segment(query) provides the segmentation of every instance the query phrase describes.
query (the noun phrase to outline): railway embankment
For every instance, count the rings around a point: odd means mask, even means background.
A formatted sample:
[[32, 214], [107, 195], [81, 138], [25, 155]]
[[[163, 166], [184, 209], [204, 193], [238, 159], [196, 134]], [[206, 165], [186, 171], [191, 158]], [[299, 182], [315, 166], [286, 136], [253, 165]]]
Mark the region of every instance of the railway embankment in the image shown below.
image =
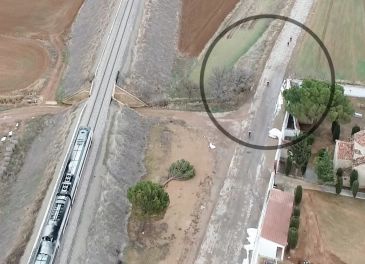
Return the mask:
[[0, 248], [0, 263], [18, 263], [31, 236], [38, 212], [53, 176], [58, 161], [60, 157], [67, 134], [74, 115], [71, 109], [54, 115], [48, 115], [33, 119], [28, 123], [21, 124], [18, 132], [13, 135], [17, 138], [13, 142], [12, 152], [9, 156], [9, 160], [0, 181], [0, 231], [1, 235]]

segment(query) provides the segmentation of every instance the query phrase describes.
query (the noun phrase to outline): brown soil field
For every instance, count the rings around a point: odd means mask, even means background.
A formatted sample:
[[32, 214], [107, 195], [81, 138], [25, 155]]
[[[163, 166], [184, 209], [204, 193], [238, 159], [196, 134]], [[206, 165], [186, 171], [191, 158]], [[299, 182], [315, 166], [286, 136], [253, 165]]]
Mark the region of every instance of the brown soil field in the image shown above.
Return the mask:
[[20, 35], [25, 37], [29, 37], [47, 39], [49, 34], [62, 34], [68, 26], [69, 27], [83, 2], [83, 0], [68, 1], [48, 0], [29, 1], [19, 0], [1, 0], [0, 3], [1, 7], [0, 12], [0, 34], [11, 35]]
[[[46, 93], [42, 94], [46, 100], [54, 100], [55, 94], [59, 78], [54, 77], [61, 75], [63, 67], [62, 58], [62, 54], [64, 47], [64, 34], [73, 21], [83, 1], [84, 0], [68, 1], [46, 0], [35, 1], [11, 0], [0, 0], [0, 58], [3, 63], [0, 69], [0, 95], [12, 95], [16, 94], [21, 90], [29, 87], [33, 83], [37, 82], [41, 78], [50, 79], [47, 86], [52, 86], [52, 89], [47, 89]], [[37, 88], [43, 88], [47, 83], [43, 83], [42, 87]]]
[[202, 0], [198, 1], [194, 0], [184, 0], [182, 6], [182, 12], [180, 24], [179, 50], [184, 53], [190, 56], [197, 56], [201, 52], [205, 45], [214, 34], [224, 19], [233, 9], [239, 1], [237, 0], [227, 0], [223, 1], [219, 0]]
[[42, 73], [47, 69], [49, 62], [48, 52], [36, 41], [32, 40], [24, 39], [11, 38], [0, 36], [0, 59], [1, 63], [0, 68], [0, 93], [2, 94], [11, 92], [15, 89], [20, 89], [26, 87], [36, 80], [41, 77]]
[[365, 201], [321, 192], [305, 190], [303, 194], [303, 199], [301, 205], [301, 211], [299, 233], [299, 239], [297, 247], [290, 258], [285, 261], [285, 263], [298, 263], [299, 260], [309, 259], [310, 263], [317, 264], [325, 263], [330, 264], [358, 264], [362, 263], [365, 256], [363, 249], [365, 245], [364, 237], [364, 233], [361, 227], [365, 216]]

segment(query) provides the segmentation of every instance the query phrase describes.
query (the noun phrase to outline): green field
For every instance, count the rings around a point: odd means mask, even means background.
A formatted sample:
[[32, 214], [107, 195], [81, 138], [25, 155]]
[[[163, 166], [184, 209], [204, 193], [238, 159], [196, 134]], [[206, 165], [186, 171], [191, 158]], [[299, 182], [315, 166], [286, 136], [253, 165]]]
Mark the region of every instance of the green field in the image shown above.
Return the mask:
[[[269, 20], [262, 20], [258, 21], [252, 29], [248, 29], [238, 30], [233, 34], [231, 38], [222, 38], [217, 44], [214, 48], [208, 60], [205, 71], [205, 76], [210, 76], [212, 70], [216, 67], [231, 69], [234, 65], [257, 41], [267, 28], [269, 24]], [[191, 80], [198, 81], [199, 79], [201, 67], [201, 60], [194, 66], [190, 76]]]
[[[242, 28], [238, 27], [234, 29], [221, 39], [214, 48], [209, 58], [205, 71], [206, 81], [214, 68], [224, 68], [228, 70], [232, 68], [242, 56], [246, 54], [253, 45], [257, 42], [267, 29], [272, 20], [268, 19], [263, 19], [244, 23]], [[273, 1], [269, 0], [262, 0], [257, 3], [257, 14], [268, 13], [280, 13], [282, 7]], [[203, 56], [201, 56], [200, 60], [195, 62], [189, 74], [189, 79], [199, 84], [200, 73]]]
[[[312, 11], [305, 24], [315, 32], [324, 43], [330, 54], [334, 64], [337, 80], [344, 80], [352, 82], [360, 82], [365, 83], [365, 0], [318, 0], [313, 6]], [[298, 78], [312, 78], [328, 80], [330, 76], [328, 64], [323, 52], [313, 38], [306, 33], [304, 33], [297, 43], [297, 46], [288, 71], [289, 75]]]

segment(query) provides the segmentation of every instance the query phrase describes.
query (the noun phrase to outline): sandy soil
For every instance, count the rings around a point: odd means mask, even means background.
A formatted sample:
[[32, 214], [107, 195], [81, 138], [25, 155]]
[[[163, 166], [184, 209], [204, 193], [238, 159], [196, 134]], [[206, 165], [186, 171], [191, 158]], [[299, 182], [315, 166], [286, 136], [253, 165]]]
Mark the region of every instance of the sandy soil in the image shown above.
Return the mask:
[[[0, 34], [1, 38], [0, 53], [1, 60], [7, 62], [1, 65], [7, 65], [0, 68], [0, 91], [1, 95], [5, 95], [17, 93], [22, 89], [28, 88], [31, 90], [35, 87], [29, 86], [41, 78], [50, 78], [49, 87], [42, 95], [46, 100], [54, 100], [55, 94], [55, 90], [58, 84], [58, 79], [52, 76], [59, 76], [62, 72], [62, 52], [64, 48], [63, 41], [63, 35], [71, 24], [78, 10], [83, 2], [83, 0], [71, 1], [41, 0], [36, 3], [17, 0], [13, 1], [5, 0], [1, 0], [0, 21]], [[47, 85], [43, 83], [39, 89]]]
[[[162, 219], [152, 221], [143, 226], [132, 214], [129, 223], [129, 231], [130, 243], [124, 252], [126, 263], [145, 263], [147, 258], [149, 263], [189, 263], [193, 262], [203, 235], [205, 224], [211, 213], [210, 199], [214, 197], [216, 188], [221, 182], [220, 172], [227, 169], [229, 160], [232, 154], [232, 144], [227, 140], [217, 136], [217, 131], [211, 129], [210, 122], [206, 116], [199, 113], [191, 113], [174, 111], [152, 110], [139, 110], [141, 114], [155, 120], [155, 124], [150, 131], [149, 141], [146, 153], [145, 163], [147, 170], [147, 175], [144, 179], [162, 183], [167, 179], [167, 171], [172, 162], [182, 158], [189, 160], [194, 166], [198, 174], [191, 180], [182, 182], [176, 181], [169, 182], [166, 189], [170, 197], [170, 204], [166, 213]], [[213, 150], [208, 148], [209, 142], [213, 142], [218, 148]]]
[[63, 110], [65, 107], [51, 106], [30, 106], [28, 107], [22, 107], [11, 109], [4, 111], [0, 112], [0, 133], [6, 133], [14, 128], [17, 122], [22, 122], [26, 123], [28, 120], [47, 114], [55, 114]]
[[365, 203], [363, 200], [306, 190], [304, 193], [301, 208], [299, 235], [299, 240], [297, 248], [292, 256], [291, 260], [284, 263], [296, 263], [301, 259], [306, 259], [313, 263], [344, 264], [358, 264], [363, 263], [364, 255], [363, 247], [364, 249], [363, 231], [359, 226], [363, 224]]
[[216, 0], [203, 0], [199, 1], [193, 0], [184, 0], [182, 6], [182, 10], [180, 24], [179, 47], [180, 51], [190, 56], [198, 56], [206, 44], [214, 34], [224, 19], [233, 9], [239, 1], [237, 0], [228, 0], [224, 1]]

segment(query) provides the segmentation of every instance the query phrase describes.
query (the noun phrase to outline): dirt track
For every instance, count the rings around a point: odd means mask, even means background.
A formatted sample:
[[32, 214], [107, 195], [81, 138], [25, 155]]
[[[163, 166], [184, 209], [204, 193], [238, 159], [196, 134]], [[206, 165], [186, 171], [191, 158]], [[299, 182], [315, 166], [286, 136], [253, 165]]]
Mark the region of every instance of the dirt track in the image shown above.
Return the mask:
[[[47, 99], [53, 100], [58, 83], [58, 78], [52, 78], [55, 75], [60, 75], [62, 67], [61, 63], [56, 63], [62, 60], [63, 45], [59, 46], [54, 43], [62, 42], [63, 35], [72, 22], [78, 10], [83, 2], [83, 0], [69, 1], [45, 0], [40, 0], [36, 2], [17, 0], [1, 0], [0, 19], [0, 57], [3, 65], [0, 69], [0, 95], [17, 94], [19, 90], [27, 88], [34, 89], [35, 87], [29, 85], [36, 82], [41, 78], [51, 78], [51, 83], [52, 89], [47, 89], [47, 91], [43, 96]], [[46, 83], [42, 83], [37, 89], [43, 88]]]
[[223, 1], [219, 0], [202, 0], [198, 1], [194, 0], [184, 0], [182, 7], [182, 15], [180, 23], [180, 29], [179, 50], [184, 53], [190, 56], [197, 56], [201, 51], [209, 40], [211, 38], [227, 15], [232, 11], [235, 6], [239, 1], [237, 0], [227, 0]]

